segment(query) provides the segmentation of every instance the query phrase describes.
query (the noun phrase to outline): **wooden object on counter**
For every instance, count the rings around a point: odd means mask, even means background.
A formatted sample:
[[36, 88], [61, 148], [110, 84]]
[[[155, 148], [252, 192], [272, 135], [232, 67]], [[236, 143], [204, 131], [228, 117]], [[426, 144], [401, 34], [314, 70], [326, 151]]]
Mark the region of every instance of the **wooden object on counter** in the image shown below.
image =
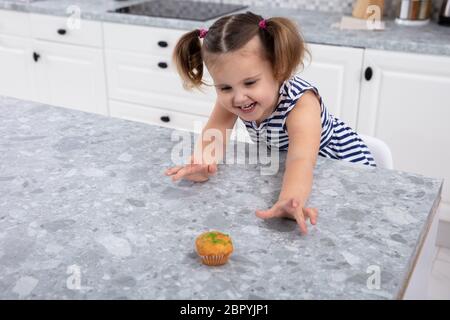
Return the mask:
[[381, 19], [383, 17], [384, 5], [384, 0], [356, 0], [355, 4], [354, 5], [352, 13], [353, 17], [361, 19], [367, 19], [374, 13], [371, 11], [367, 12], [367, 8], [372, 5], [375, 5], [380, 7], [380, 15]]

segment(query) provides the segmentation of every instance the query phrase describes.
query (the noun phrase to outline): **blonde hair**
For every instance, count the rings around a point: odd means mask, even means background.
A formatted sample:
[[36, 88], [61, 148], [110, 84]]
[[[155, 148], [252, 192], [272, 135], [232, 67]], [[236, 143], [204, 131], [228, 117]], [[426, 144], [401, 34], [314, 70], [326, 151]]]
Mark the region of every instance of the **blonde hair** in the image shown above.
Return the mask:
[[193, 30], [183, 35], [175, 46], [173, 58], [185, 88], [199, 88], [203, 83], [203, 62], [208, 59], [208, 53], [221, 54], [240, 49], [248, 43], [254, 36], [258, 35], [261, 41], [263, 49], [262, 55], [271, 63], [275, 80], [283, 81], [290, 78], [299, 66], [303, 66], [303, 60], [305, 53], [309, 54], [302, 36], [295, 23], [289, 19], [281, 17], [266, 18], [264, 28], [259, 25], [263, 17], [250, 12], [240, 14], [226, 16], [219, 19], [211, 26], [203, 40], [203, 46], [200, 39], [200, 30]]

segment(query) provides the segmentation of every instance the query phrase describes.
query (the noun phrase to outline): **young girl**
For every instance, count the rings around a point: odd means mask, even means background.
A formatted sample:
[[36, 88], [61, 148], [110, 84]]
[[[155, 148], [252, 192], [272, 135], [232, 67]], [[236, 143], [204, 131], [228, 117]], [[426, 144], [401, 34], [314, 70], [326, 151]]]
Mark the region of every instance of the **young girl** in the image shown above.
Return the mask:
[[[176, 45], [174, 53], [174, 60], [186, 88], [201, 87], [204, 62], [214, 82], [217, 98], [214, 108], [196, 146], [203, 148], [214, 142], [206, 141], [202, 134], [209, 129], [219, 129], [224, 139], [216, 154], [224, 154], [230, 131], [239, 117], [243, 121], [252, 139], [257, 143], [262, 139], [270, 146], [275, 146], [287, 152], [282, 188], [277, 202], [268, 210], [256, 210], [256, 215], [261, 218], [285, 217], [297, 220], [302, 233], [307, 234], [306, 219], [316, 225], [317, 209], [304, 207], [312, 187], [313, 171], [318, 156], [375, 166], [374, 160], [367, 147], [358, 135], [341, 121], [329, 114], [316, 88], [298, 76], [292, 76], [302, 61], [306, 50], [304, 42], [295, 24], [288, 19], [279, 17], [267, 19], [249, 12], [220, 18], [208, 29], [195, 30], [185, 34]], [[165, 173], [175, 181], [183, 178], [198, 182], [207, 181], [208, 177], [216, 172], [218, 159], [207, 161], [191, 156], [190, 164], [169, 168]]]

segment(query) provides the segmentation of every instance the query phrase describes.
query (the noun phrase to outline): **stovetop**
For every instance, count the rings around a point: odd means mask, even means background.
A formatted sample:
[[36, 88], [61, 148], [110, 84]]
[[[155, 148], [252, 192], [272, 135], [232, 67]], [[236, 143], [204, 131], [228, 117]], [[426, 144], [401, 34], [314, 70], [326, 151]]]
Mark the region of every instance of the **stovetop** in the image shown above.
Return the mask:
[[111, 12], [156, 17], [180, 19], [185, 20], [206, 21], [246, 8], [248, 6], [219, 3], [191, 1], [169, 0], [153, 0], [142, 3], [121, 8], [109, 11]]

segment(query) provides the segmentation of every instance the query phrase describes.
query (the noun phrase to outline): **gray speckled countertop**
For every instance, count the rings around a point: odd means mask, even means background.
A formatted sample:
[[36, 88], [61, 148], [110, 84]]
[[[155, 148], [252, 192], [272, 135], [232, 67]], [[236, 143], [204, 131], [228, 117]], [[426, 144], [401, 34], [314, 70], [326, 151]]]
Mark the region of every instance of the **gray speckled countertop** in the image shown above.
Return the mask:
[[[269, 208], [277, 198], [280, 191], [285, 153], [281, 153], [280, 170], [276, 175], [260, 175], [260, 166], [251, 164], [221, 164], [217, 175], [205, 183], [173, 182], [162, 173], [171, 163], [170, 153], [176, 142], [172, 141], [170, 129], [9, 98], [0, 97], [0, 298], [115, 299], [310, 299], [387, 299], [400, 298], [439, 201], [442, 181], [408, 173], [374, 168], [319, 157], [309, 205], [319, 208], [320, 216], [317, 226], [310, 226], [308, 236], [301, 236], [295, 221], [283, 219], [264, 221], [255, 217], [255, 208]], [[195, 236], [209, 229], [217, 229], [231, 235], [235, 249], [228, 264], [220, 267], [209, 267], [202, 265], [194, 250]], [[368, 267], [381, 269], [381, 289], [367, 288]]]
[[[386, 31], [341, 31], [330, 26], [340, 21], [342, 14], [338, 13], [322, 12], [281, 8], [267, 8], [251, 6], [247, 9], [267, 17], [274, 16], [289, 16], [299, 23], [307, 42], [334, 45], [419, 53], [450, 56], [450, 27], [439, 26], [435, 21], [426, 26], [420, 27], [399, 26], [392, 20], [386, 21]], [[200, 22], [127, 15], [107, 12], [108, 10], [136, 3], [144, 2], [146, 0], [133, 0], [122, 2], [110, 0], [50, 0], [38, 1], [27, 4], [20, 4], [13, 0], [0, 0], [0, 9], [6, 9], [56, 15], [62, 16], [67, 15], [66, 9], [71, 5], [79, 6], [83, 18], [88, 19], [113, 22], [190, 30], [196, 28], [209, 26], [214, 21]]]

